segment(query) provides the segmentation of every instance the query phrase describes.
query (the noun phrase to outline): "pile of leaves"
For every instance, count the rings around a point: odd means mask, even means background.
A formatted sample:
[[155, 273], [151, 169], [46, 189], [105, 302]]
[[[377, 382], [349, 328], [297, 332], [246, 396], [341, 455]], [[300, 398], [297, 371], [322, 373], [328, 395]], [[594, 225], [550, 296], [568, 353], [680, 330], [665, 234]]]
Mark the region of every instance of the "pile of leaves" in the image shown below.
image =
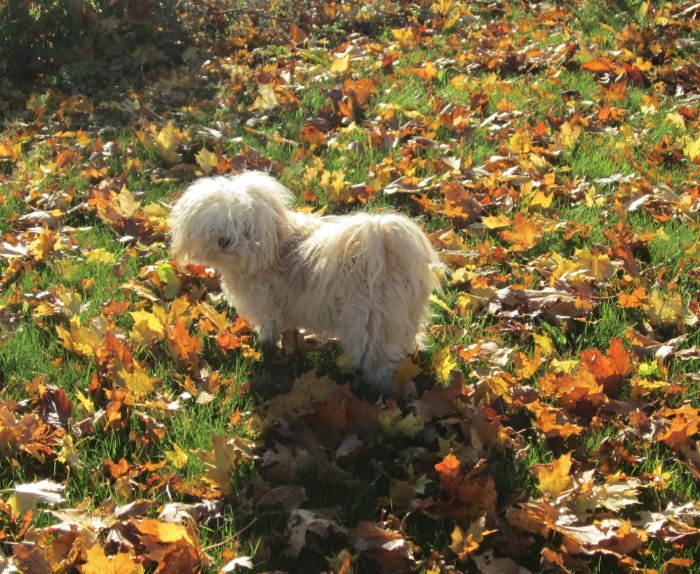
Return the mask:
[[[178, 2], [178, 19], [192, 33], [177, 60], [139, 44], [138, 57], [157, 65], [150, 75], [123, 76], [124, 45], [92, 89], [63, 91], [56, 82], [9, 90], [0, 105], [7, 117], [0, 135], [0, 489], [0, 570], [43, 573], [244, 571], [335, 572], [696, 572], [700, 509], [700, 351], [700, 243], [700, 68], [697, 62], [700, 4], [639, 2], [619, 14], [603, 3], [438, 2], [313, 2], [305, 14], [283, 3]], [[395, 397], [374, 397], [350, 370], [339, 346], [286, 332], [277, 350], [260, 349], [251, 326], [223, 302], [217, 277], [208, 268], [179, 265], [168, 253], [169, 207], [195, 177], [239, 172], [245, 169], [269, 170], [294, 191], [301, 211], [320, 213], [397, 210], [419, 219], [448, 268], [442, 293], [433, 295], [427, 349], [405, 359], [395, 377]]]

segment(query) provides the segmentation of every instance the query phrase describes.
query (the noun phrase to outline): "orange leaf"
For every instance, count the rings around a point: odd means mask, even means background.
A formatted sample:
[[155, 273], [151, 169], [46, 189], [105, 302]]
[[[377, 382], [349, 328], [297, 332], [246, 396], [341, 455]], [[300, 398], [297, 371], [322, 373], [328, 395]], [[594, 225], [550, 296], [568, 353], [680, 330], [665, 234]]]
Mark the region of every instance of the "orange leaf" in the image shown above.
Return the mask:
[[563, 412], [539, 401], [536, 401], [527, 405], [527, 407], [535, 416], [534, 426], [542, 432], [548, 437], [560, 437], [565, 439], [572, 435], [580, 433], [584, 428], [568, 421]]
[[541, 239], [542, 233], [541, 227], [527, 218], [522, 213], [517, 213], [512, 223], [513, 230], [505, 230], [500, 233], [500, 237], [504, 240], [512, 244], [511, 249], [514, 251], [525, 251], [537, 245]]
[[515, 358], [516, 374], [517, 377], [525, 379], [530, 378], [537, 370], [542, 363], [542, 351], [540, 347], [537, 347], [533, 358], [530, 358], [522, 352], [518, 352]]
[[670, 425], [658, 435], [658, 440], [665, 443], [672, 448], [677, 449], [688, 443], [693, 435], [697, 433], [700, 429], [700, 420], [699, 416], [700, 412], [689, 404], [685, 404], [677, 409], [662, 409], [658, 414], [663, 417], [672, 419]]
[[597, 349], [588, 350], [581, 353], [581, 360], [584, 365], [595, 377], [599, 381], [603, 384], [606, 393], [610, 396], [616, 396], [620, 391], [622, 382], [629, 370], [631, 361], [621, 341], [614, 337], [611, 341], [605, 356], [600, 353]]
[[460, 470], [461, 464], [458, 458], [451, 452], [443, 458], [443, 461], [434, 466], [440, 477], [440, 487], [447, 492], [453, 492], [461, 481], [460, 475]]
[[612, 72], [614, 69], [613, 65], [608, 59], [602, 58], [604, 59], [594, 60], [581, 64], [581, 69], [589, 71], [596, 73], [605, 73]]
[[318, 128], [310, 124], [306, 124], [300, 128], [297, 138], [299, 142], [313, 146], [324, 147], [327, 145], [327, 139], [325, 134]]
[[174, 326], [166, 326], [166, 331], [168, 347], [170, 353], [173, 358], [182, 362], [193, 368], [198, 362], [198, 355], [201, 350], [201, 339], [198, 337], [190, 336], [187, 328], [182, 320], [178, 316], [175, 320]]

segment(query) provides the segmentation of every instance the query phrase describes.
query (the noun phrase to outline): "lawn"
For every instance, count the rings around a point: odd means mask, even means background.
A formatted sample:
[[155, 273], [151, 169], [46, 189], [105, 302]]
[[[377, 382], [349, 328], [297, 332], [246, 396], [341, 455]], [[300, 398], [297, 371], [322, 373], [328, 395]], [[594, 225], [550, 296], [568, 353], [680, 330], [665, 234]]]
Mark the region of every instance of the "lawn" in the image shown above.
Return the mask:
[[[10, 2], [0, 9], [0, 544], [0, 572], [155, 572], [516, 573], [700, 573], [700, 249], [698, 222], [700, 211], [700, 4], [689, 2], [392, 2], [137, 1], [95, 2]], [[267, 170], [294, 192], [297, 209], [309, 213], [400, 212], [419, 221], [447, 267], [442, 292], [433, 294], [426, 346], [400, 364], [392, 397], [374, 395], [348, 366], [340, 344], [287, 333], [273, 350], [258, 345], [254, 330], [224, 301], [213, 270], [176, 262], [168, 252], [169, 210], [175, 199], [198, 177], [244, 171]]]

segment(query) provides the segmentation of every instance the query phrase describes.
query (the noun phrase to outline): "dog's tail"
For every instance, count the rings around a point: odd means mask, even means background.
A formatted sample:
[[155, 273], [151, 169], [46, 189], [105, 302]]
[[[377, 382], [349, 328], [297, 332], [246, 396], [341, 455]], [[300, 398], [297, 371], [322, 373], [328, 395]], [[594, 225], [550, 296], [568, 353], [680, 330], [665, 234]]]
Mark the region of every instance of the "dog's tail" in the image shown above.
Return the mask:
[[444, 266], [424, 232], [411, 220], [403, 216], [392, 214], [380, 215], [380, 222], [383, 233], [384, 247], [387, 259], [397, 268], [413, 271], [413, 279], [419, 283], [422, 290], [429, 293], [434, 290], [439, 291]]

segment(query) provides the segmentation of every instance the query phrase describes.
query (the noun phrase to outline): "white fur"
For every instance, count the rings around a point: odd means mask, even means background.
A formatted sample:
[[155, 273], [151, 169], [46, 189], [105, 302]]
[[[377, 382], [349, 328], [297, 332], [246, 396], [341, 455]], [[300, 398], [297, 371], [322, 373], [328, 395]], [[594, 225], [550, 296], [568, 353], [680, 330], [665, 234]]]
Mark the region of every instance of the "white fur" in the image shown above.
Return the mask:
[[193, 183], [175, 204], [172, 214], [172, 250], [178, 261], [204, 264], [214, 268], [221, 276], [224, 295], [240, 314], [255, 324], [262, 341], [275, 343], [284, 329], [304, 329], [322, 336], [339, 338], [354, 367], [361, 369], [367, 380], [381, 391], [391, 391], [396, 364], [420, 345], [431, 290], [439, 288], [438, 270], [442, 265], [424, 233], [408, 218], [394, 214], [378, 215], [366, 214], [320, 217], [292, 211], [292, 194], [274, 179], [260, 172], [246, 172], [236, 176], [203, 178]]

